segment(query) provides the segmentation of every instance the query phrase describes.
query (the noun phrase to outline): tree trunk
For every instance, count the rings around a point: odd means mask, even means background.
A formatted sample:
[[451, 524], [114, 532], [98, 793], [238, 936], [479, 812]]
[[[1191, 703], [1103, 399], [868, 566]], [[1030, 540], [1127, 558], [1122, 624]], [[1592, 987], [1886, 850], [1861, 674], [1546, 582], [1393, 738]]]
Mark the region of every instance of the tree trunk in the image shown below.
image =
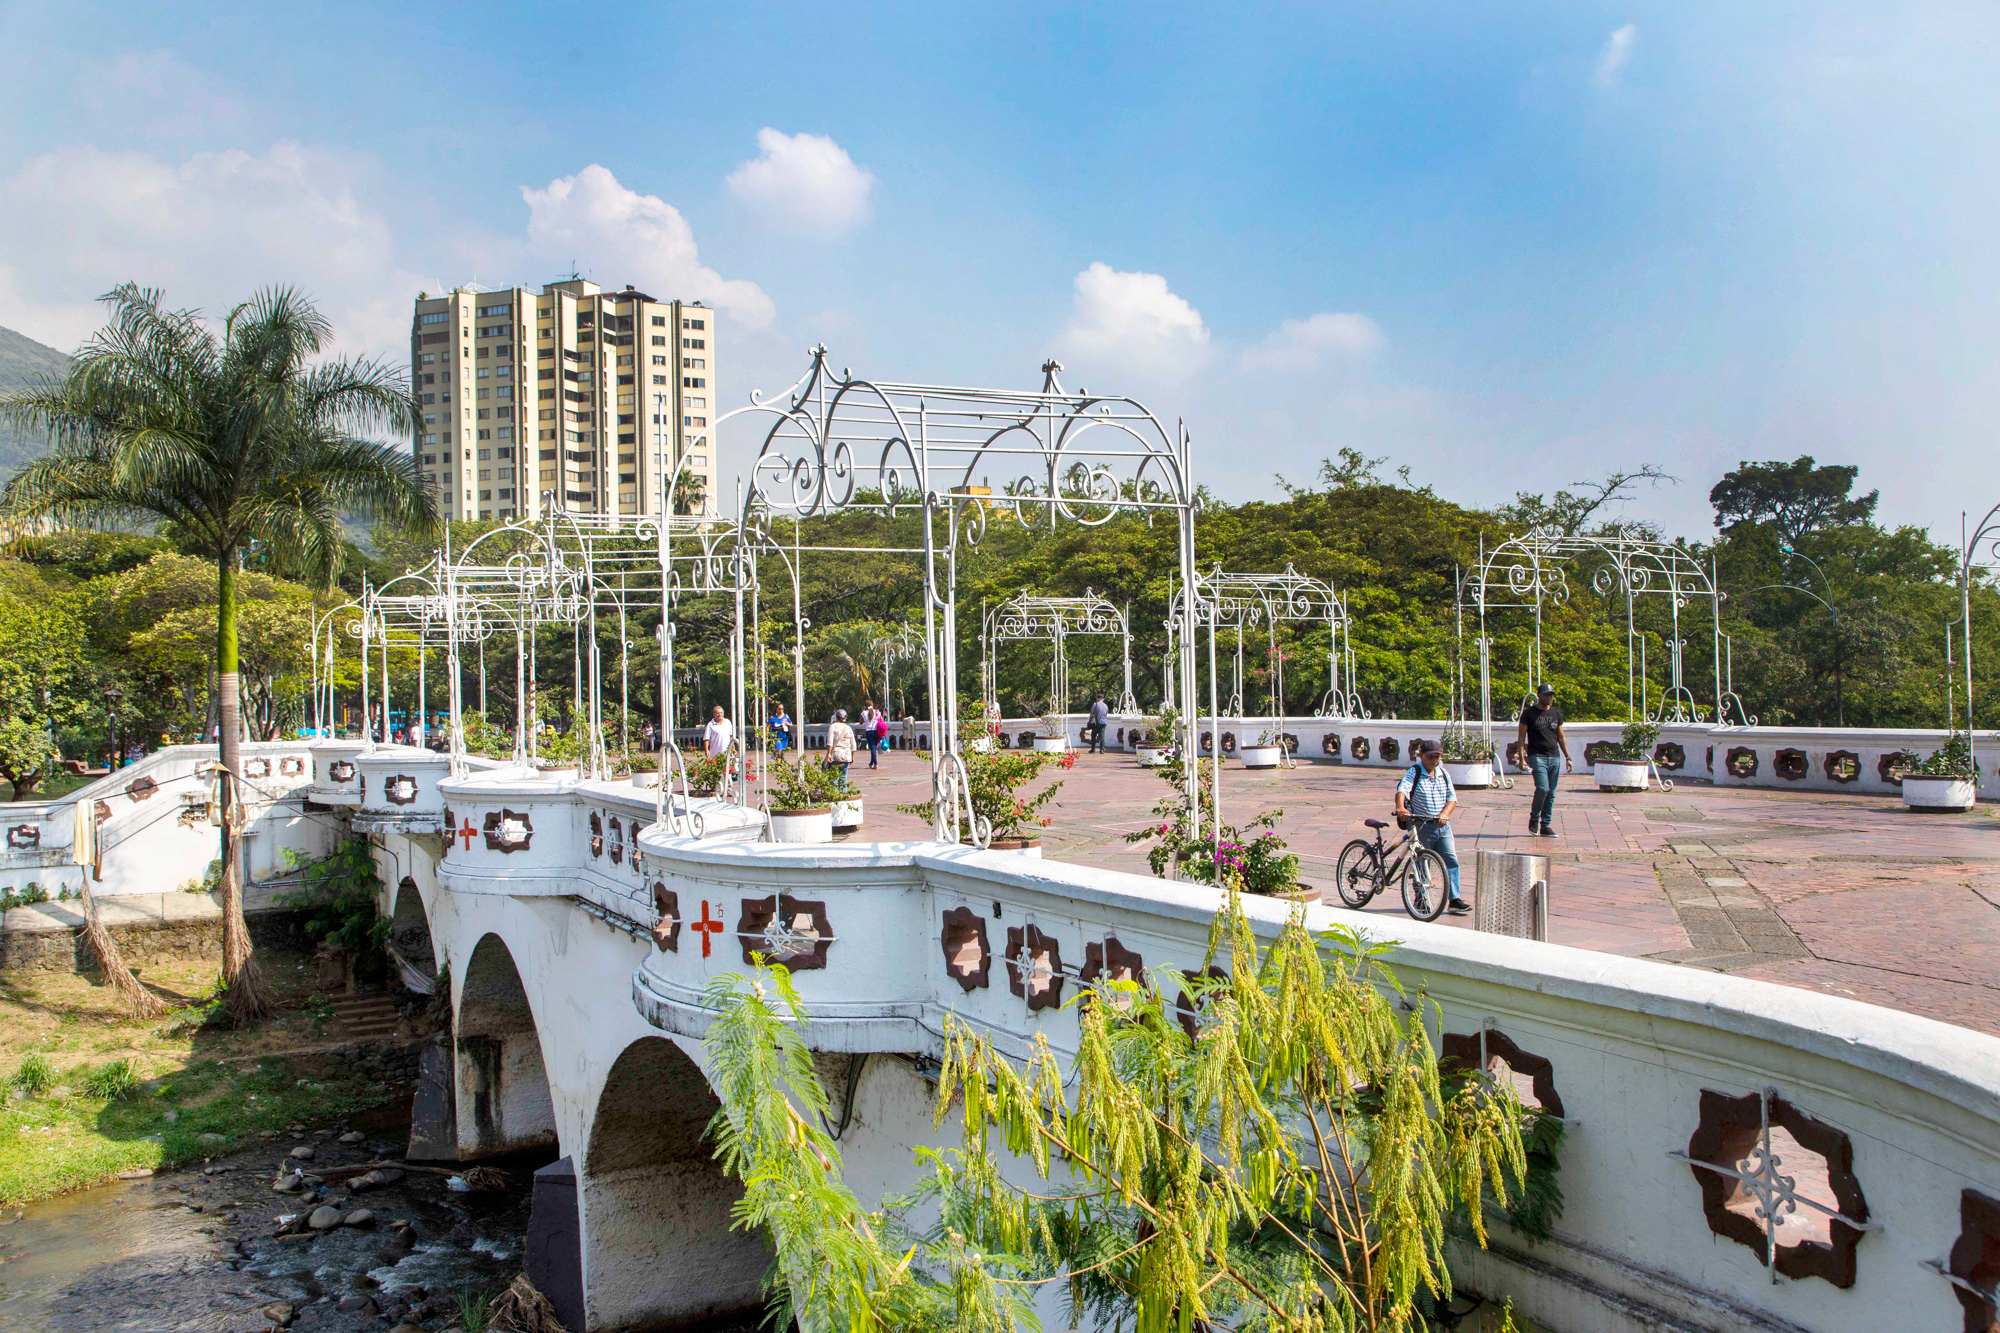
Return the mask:
[[94, 897], [89, 889], [89, 877], [93, 872], [92, 867], [84, 866], [81, 904], [85, 920], [86, 942], [104, 980], [115, 989], [134, 1017], [148, 1019], [163, 1017], [170, 1008], [141, 984], [124, 962], [116, 941], [101, 923]]
[[221, 857], [220, 893], [223, 922], [223, 979], [226, 989], [226, 1010], [231, 1020], [240, 1024], [265, 1016], [271, 1008], [253, 952], [243, 908], [243, 887], [237, 835], [243, 818], [236, 788], [241, 770], [241, 743], [235, 553], [225, 549], [218, 563], [217, 711], [220, 766], [217, 777], [221, 819], [220, 841]]

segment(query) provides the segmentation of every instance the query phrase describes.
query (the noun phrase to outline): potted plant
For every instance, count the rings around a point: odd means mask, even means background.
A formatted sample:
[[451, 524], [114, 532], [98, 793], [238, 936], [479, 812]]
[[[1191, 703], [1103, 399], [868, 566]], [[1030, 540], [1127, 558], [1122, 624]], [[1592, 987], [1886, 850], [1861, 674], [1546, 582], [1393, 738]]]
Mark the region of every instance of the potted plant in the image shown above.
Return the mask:
[[632, 755], [629, 760], [629, 773], [632, 786], [643, 788], [650, 788], [658, 785], [660, 780], [659, 768], [660, 764], [659, 757], [655, 754], [640, 752]]
[[[1053, 822], [1043, 811], [1064, 784], [1058, 780], [1029, 798], [1019, 794], [1019, 789], [1041, 772], [1051, 761], [1046, 755], [1030, 752], [997, 750], [963, 755], [969, 786], [970, 801], [974, 814], [988, 822], [991, 831], [988, 849], [1023, 851], [1034, 856], [1041, 856], [1041, 840], [1036, 831]], [[900, 811], [931, 820], [936, 812], [934, 802], [897, 806]], [[970, 832], [961, 825], [956, 835], [963, 838]]]
[[[1904, 766], [1901, 786], [1904, 805], [1911, 810], [1930, 813], [1956, 813], [1971, 809], [1975, 803], [1978, 771], [1971, 759], [1969, 737], [1955, 733], [1926, 759]], [[1915, 755], [1904, 752], [1913, 761]]]
[[683, 759], [690, 796], [718, 796], [726, 788], [730, 769], [730, 751], [710, 757], [695, 751], [684, 752]]
[[1630, 722], [1624, 728], [1619, 742], [1596, 760], [1593, 766], [1593, 775], [1600, 790], [1619, 792], [1641, 792], [1649, 787], [1649, 755], [1659, 733], [1658, 725], [1645, 722]]
[[1179, 710], [1169, 707], [1156, 714], [1146, 714], [1132, 731], [1134, 755], [1143, 767], [1158, 767], [1168, 762], [1180, 727]]
[[1238, 757], [1244, 768], [1254, 769], [1277, 768], [1282, 762], [1284, 754], [1283, 736], [1275, 730], [1265, 729], [1259, 735], [1255, 743], [1242, 746], [1238, 752]]
[[1494, 778], [1492, 743], [1459, 723], [1446, 728], [1440, 740], [1443, 761], [1449, 778], [1455, 787], [1470, 789], [1483, 789], [1491, 786]]
[[824, 768], [831, 808], [833, 829], [838, 832], [850, 832], [861, 827], [864, 821], [863, 797], [861, 791], [838, 769], [820, 760], [815, 762]]
[[773, 840], [780, 843], [827, 843], [832, 841], [834, 825], [832, 804], [837, 794], [848, 790], [839, 773], [814, 760], [804, 759], [794, 763], [774, 757], [770, 770], [769, 819]]
[[1033, 738], [1033, 749], [1036, 753], [1061, 754], [1069, 750], [1069, 743], [1066, 720], [1056, 701], [1051, 701], [1039, 715], [1039, 734]]

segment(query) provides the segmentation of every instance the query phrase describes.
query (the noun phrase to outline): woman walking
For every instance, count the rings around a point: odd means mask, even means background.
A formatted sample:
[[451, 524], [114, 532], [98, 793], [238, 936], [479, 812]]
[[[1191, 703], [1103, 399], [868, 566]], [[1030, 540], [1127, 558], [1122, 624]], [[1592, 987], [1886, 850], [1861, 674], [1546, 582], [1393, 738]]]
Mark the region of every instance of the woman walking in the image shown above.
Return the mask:
[[854, 758], [856, 737], [853, 730], [847, 722], [845, 710], [836, 710], [828, 730], [827, 748], [828, 754], [827, 763], [838, 768], [843, 779], [847, 776], [849, 767]]

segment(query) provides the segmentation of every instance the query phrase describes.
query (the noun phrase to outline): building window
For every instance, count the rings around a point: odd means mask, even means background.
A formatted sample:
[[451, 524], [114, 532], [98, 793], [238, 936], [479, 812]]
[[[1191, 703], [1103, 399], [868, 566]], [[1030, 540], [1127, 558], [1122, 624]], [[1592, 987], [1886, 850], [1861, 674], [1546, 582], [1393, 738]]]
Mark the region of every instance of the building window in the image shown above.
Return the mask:
[[705, 428], [707, 424], [705, 417], [688, 416], [684, 418], [684, 425], [691, 427], [701, 427]]
[[697, 330], [704, 329], [705, 325], [704, 321], [699, 319], [684, 319], [681, 326], [685, 329], [693, 329]]
[[634, 384], [635, 376], [627, 374], [617, 376], [617, 383], [622, 386]]
[[451, 311], [440, 311], [421, 314], [418, 322], [423, 325], [437, 324], [447, 322], [451, 316]]
[[479, 499], [483, 502], [491, 499], [491, 491], [483, 489], [479, 491]]
[[652, 375], [652, 383], [656, 385], [663, 385], [667, 383], [667, 377], [663, 375]]
[[[497, 438], [502, 439], [511, 439], [513, 435], [512, 427], [499, 427]], [[502, 456], [506, 456], [507, 451], [502, 449]]]
[[706, 388], [705, 378], [695, 377], [683, 377], [682, 383], [684, 388]]
[[618, 437], [618, 443], [621, 445], [636, 444], [636, 435], [633, 433], [621, 433]]
[[653, 365], [658, 366], [665, 366], [668, 362], [668, 358], [664, 355], [654, 355], [651, 360]]
[[699, 338], [683, 338], [680, 343], [684, 349], [705, 350], [705, 339]]
[[480, 440], [486, 440], [490, 439], [490, 431], [486, 429], [479, 429], [476, 436]]
[[481, 306], [476, 309], [476, 317], [480, 318], [497, 317], [505, 318], [511, 314], [512, 305], [495, 305]]
[[655, 327], [663, 327], [666, 323], [665, 316], [655, 315], [651, 317], [651, 324]]
[[696, 455], [689, 455], [687, 461], [689, 466], [695, 468], [704, 468], [708, 465], [705, 455]]
[[[424, 353], [421, 357], [421, 364], [435, 364], [435, 354], [429, 353]], [[425, 383], [431, 382], [430, 376], [426, 376]]]

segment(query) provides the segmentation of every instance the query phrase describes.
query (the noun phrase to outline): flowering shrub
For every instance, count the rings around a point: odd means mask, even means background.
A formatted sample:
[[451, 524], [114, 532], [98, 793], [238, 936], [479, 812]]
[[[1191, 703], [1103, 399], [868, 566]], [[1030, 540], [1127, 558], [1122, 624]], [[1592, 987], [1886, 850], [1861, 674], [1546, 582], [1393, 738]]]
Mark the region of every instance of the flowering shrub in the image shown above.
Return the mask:
[[[969, 782], [969, 793], [974, 813], [990, 822], [992, 839], [1010, 839], [1030, 836], [1035, 829], [1049, 826], [1054, 821], [1043, 812], [1064, 784], [1058, 780], [1029, 798], [1018, 795], [1019, 790], [1053, 761], [1065, 769], [1074, 766], [1074, 753], [1067, 753], [1060, 759], [1030, 751], [993, 751], [964, 753], [963, 758]], [[934, 801], [897, 806], [900, 811], [929, 820], [935, 817]], [[962, 838], [970, 832], [962, 828], [957, 831]]]
[[1153, 873], [1164, 877], [1171, 872], [1196, 882], [1220, 884], [1230, 877], [1240, 878], [1242, 891], [1266, 896], [1294, 891], [1298, 883], [1298, 857], [1286, 851], [1287, 844], [1275, 831], [1283, 810], [1266, 811], [1250, 822], [1248, 830], [1263, 830], [1246, 838], [1244, 829], [1224, 823], [1218, 829], [1208, 786], [1213, 760], [1197, 760], [1195, 774], [1202, 827], [1211, 832], [1197, 838], [1193, 808], [1183, 792], [1188, 770], [1178, 750], [1170, 750], [1157, 770], [1174, 792], [1153, 807], [1157, 823], [1125, 835], [1128, 843], [1153, 842], [1146, 855]]

